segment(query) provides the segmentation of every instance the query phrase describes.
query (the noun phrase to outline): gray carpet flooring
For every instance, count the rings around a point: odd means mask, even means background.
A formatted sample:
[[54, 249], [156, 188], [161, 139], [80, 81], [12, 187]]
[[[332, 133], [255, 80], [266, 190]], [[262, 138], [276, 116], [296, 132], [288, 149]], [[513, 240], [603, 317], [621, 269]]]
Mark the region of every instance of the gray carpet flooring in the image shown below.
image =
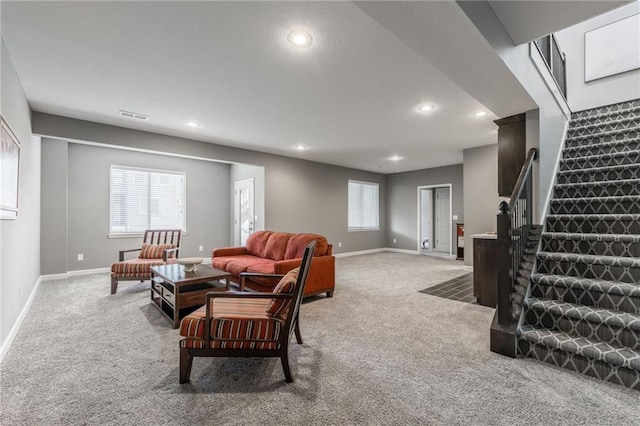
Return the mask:
[[334, 299], [319, 297], [302, 305], [300, 318], [305, 345], [292, 344], [290, 358], [296, 382], [287, 385], [278, 359], [194, 359], [191, 384], [178, 385], [178, 333], [149, 301], [148, 284], [123, 283], [116, 296], [110, 296], [108, 274], [75, 277], [42, 283], [30, 311], [0, 369], [0, 424], [5, 425], [250, 425], [303, 424], [307, 425], [508, 424], [638, 424], [639, 392], [583, 376], [529, 359], [511, 359], [489, 352], [489, 327], [494, 311], [490, 308], [417, 293], [426, 288], [470, 272], [459, 262], [392, 252], [337, 259], [337, 283]]

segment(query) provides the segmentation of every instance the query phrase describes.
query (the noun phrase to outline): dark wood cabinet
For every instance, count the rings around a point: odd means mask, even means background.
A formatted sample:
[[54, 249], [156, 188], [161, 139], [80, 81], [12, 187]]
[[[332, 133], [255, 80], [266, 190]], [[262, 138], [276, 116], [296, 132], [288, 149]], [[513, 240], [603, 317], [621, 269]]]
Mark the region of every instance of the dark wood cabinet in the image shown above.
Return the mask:
[[503, 118], [493, 122], [499, 126], [498, 131], [498, 195], [506, 197], [511, 196], [526, 157], [526, 114], [520, 114], [514, 116]]
[[497, 239], [475, 237], [473, 240], [473, 264], [474, 270], [473, 274], [474, 282], [474, 296], [476, 297], [478, 304], [491, 307], [495, 307], [497, 303], [497, 260], [496, 256], [497, 250]]

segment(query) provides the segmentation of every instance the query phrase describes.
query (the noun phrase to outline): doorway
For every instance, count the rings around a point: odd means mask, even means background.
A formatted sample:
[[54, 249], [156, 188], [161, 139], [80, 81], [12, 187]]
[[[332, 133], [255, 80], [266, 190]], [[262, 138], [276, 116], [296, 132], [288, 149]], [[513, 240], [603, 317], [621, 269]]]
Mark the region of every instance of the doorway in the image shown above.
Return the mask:
[[418, 251], [423, 254], [452, 256], [452, 246], [451, 242], [452, 236], [452, 184], [443, 184], [439, 185], [418, 186]]
[[254, 190], [254, 178], [234, 182], [234, 244], [237, 246], [245, 246], [248, 236], [254, 232], [254, 213], [255, 209]]

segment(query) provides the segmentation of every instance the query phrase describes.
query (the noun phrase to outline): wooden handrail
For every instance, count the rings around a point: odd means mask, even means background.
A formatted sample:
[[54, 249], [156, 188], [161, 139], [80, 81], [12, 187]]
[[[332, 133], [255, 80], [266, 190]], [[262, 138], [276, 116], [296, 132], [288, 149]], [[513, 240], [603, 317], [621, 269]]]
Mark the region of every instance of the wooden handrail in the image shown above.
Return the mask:
[[[535, 148], [531, 148], [528, 153], [515, 185], [509, 202], [507, 211], [511, 210], [521, 195], [523, 190], [525, 181], [529, 174], [532, 167], [533, 163], [538, 157], [538, 150]], [[500, 210], [504, 212], [503, 207], [503, 202], [500, 206]]]

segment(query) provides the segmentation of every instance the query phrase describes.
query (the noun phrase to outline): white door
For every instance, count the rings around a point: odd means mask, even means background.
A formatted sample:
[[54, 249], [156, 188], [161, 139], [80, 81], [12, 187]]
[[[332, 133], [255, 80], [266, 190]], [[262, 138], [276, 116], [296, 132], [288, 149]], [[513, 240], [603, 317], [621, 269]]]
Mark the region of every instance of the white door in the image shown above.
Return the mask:
[[237, 246], [245, 246], [248, 236], [254, 232], [254, 179], [241, 180], [234, 183], [234, 244]]
[[432, 227], [432, 217], [433, 213], [432, 202], [432, 189], [421, 189], [421, 208], [420, 212], [421, 216], [421, 226], [420, 245], [423, 250], [430, 250], [433, 248]]
[[435, 188], [435, 227], [436, 235], [434, 247], [434, 251], [449, 253], [451, 245], [450, 212], [450, 197], [449, 188]]

